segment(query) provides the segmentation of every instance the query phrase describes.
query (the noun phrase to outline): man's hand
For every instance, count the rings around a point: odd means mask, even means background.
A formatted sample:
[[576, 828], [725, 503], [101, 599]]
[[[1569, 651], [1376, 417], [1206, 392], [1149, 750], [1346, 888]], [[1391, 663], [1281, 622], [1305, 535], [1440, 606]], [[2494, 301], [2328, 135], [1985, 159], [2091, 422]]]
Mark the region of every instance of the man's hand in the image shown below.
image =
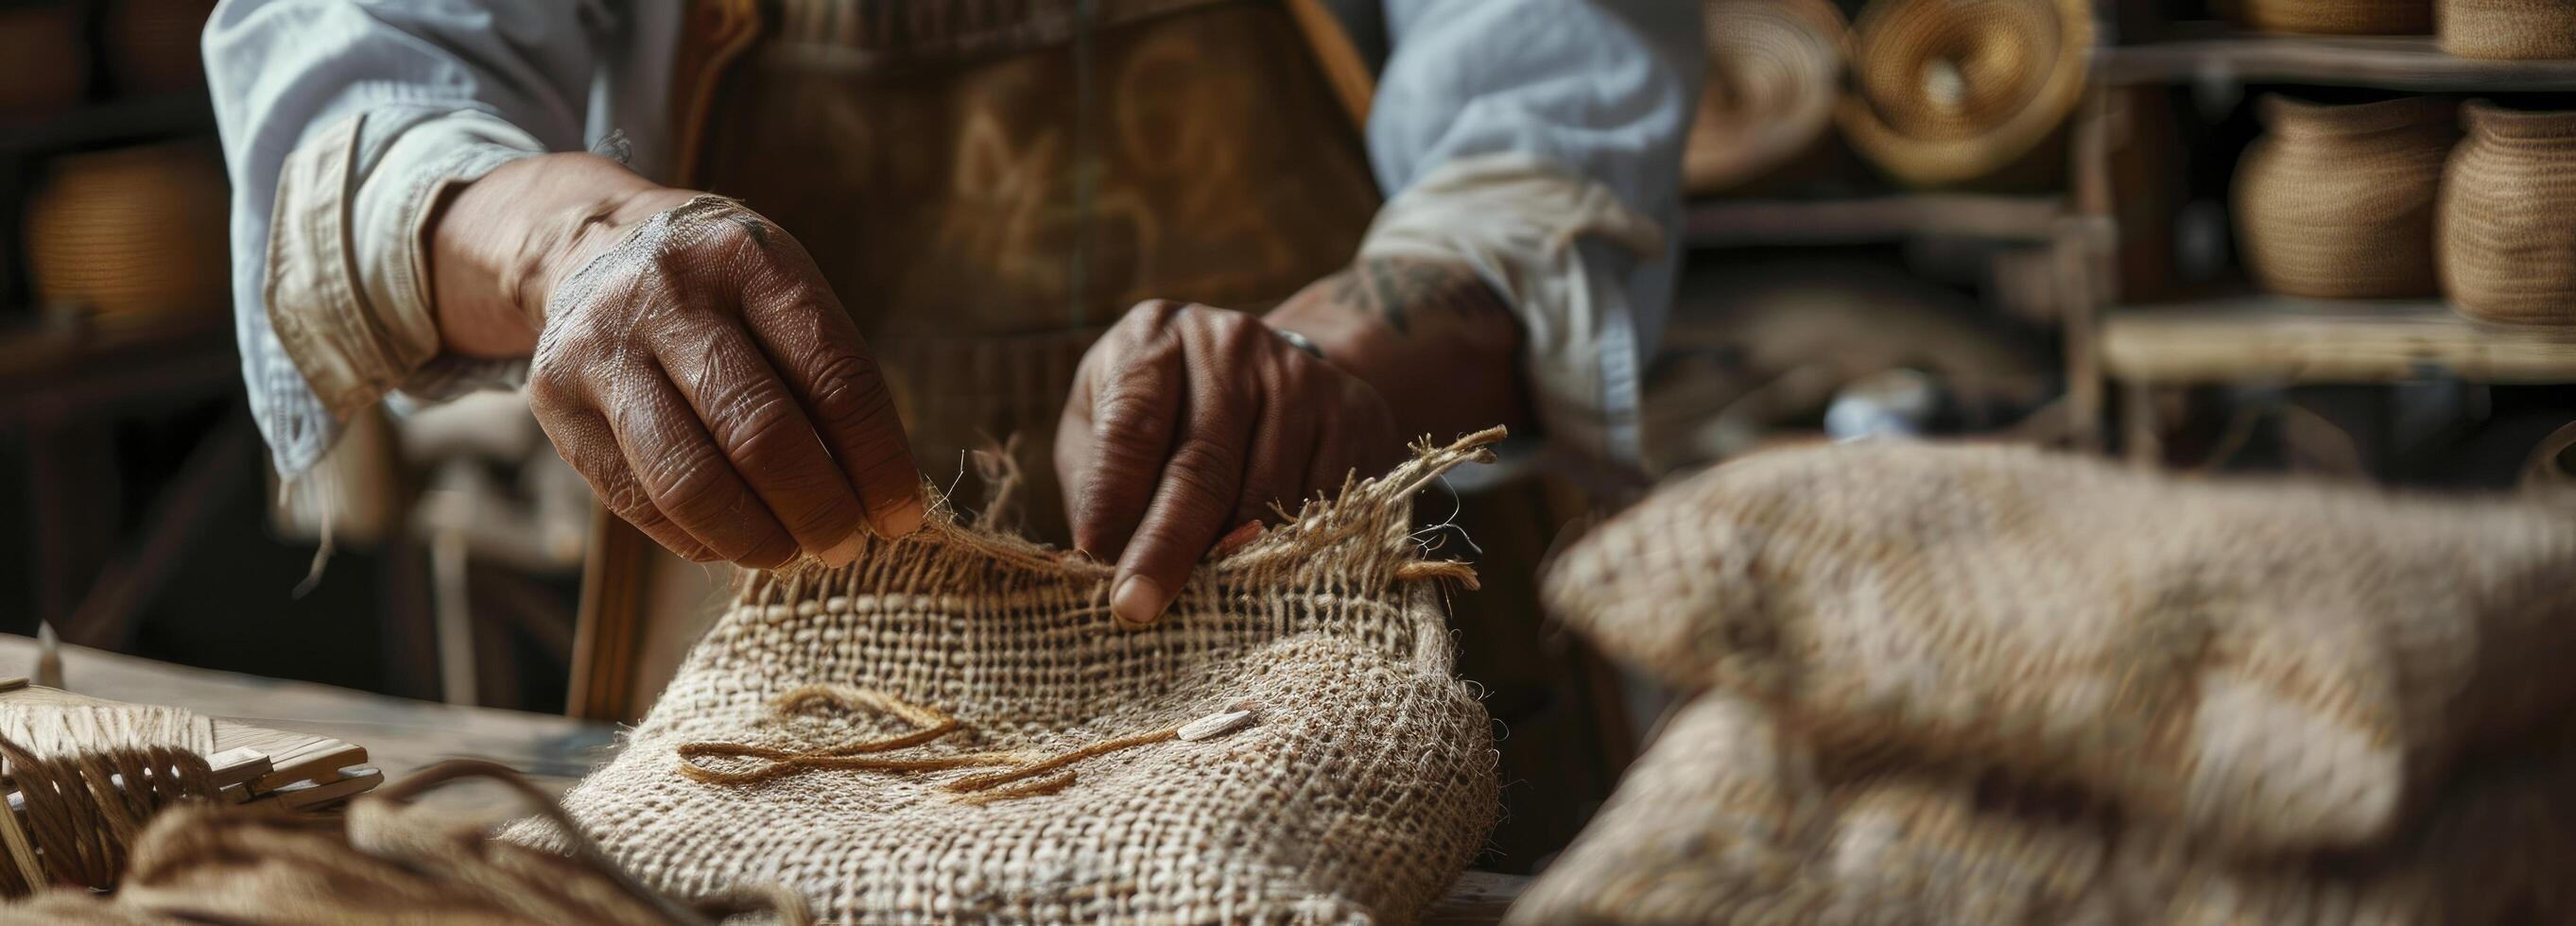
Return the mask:
[[[1078, 550], [1119, 563], [1110, 594], [1112, 612], [1127, 624], [1148, 624], [1166, 609], [1195, 564], [1227, 530], [1266, 515], [1270, 503], [1338, 489], [1351, 474], [1376, 475], [1402, 458], [1408, 437], [1453, 435], [1501, 424], [1520, 425], [1528, 415], [1517, 360], [1521, 332], [1506, 305], [1470, 268], [1448, 261], [1373, 258], [1311, 285], [1263, 317], [1160, 300], [1139, 306], [1085, 356], [1059, 431], [1054, 458], [1066, 494]], [[1324, 358], [1314, 357], [1277, 335], [1295, 331], [1319, 346]]]
[[431, 249], [442, 338], [451, 352], [531, 358], [528, 395], [535, 415], [564, 458], [586, 477], [604, 505], [667, 547], [688, 558], [774, 568], [805, 552], [835, 566], [852, 561], [868, 526], [887, 536], [910, 532], [922, 519], [921, 485], [899, 420], [865, 342], [800, 245], [774, 224], [729, 201], [652, 186], [611, 163], [584, 155], [550, 155], [507, 164], [456, 194], [436, 222]]
[[1077, 550], [1119, 563], [1111, 591], [1111, 611], [1123, 623], [1148, 624], [1166, 608], [1195, 564], [1228, 529], [1263, 517], [1272, 502], [1297, 499], [1316, 489], [1339, 486], [1351, 473], [1374, 474], [1396, 461], [1404, 444], [1387, 404], [1372, 387], [1288, 342], [1253, 315], [1203, 306], [1156, 300], [1136, 307], [1083, 358], [1059, 429], [1054, 458], [1067, 493]]

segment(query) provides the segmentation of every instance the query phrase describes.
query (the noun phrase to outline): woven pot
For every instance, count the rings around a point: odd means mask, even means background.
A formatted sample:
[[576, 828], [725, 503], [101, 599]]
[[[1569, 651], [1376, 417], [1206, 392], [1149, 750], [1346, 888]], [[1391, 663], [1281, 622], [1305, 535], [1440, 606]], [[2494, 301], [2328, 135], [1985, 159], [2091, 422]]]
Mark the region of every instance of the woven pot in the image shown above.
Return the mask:
[[68, 3], [58, 5], [0, 9], [0, 62], [5, 62], [5, 76], [0, 76], [0, 115], [44, 112], [66, 107], [80, 100], [85, 76], [85, 46], [81, 40], [81, 18], [78, 6]]
[[2494, 59], [2576, 59], [2576, 4], [2561, 0], [2440, 0], [2437, 8], [2438, 30], [2442, 49], [2459, 57]]
[[32, 280], [40, 299], [72, 303], [109, 318], [157, 318], [221, 310], [227, 302], [226, 179], [214, 153], [199, 144], [175, 143], [64, 157], [55, 162], [50, 178], [30, 201], [26, 218], [26, 243]]
[[2345, 106], [2311, 104], [2275, 94], [2259, 104], [2269, 131], [2246, 151], [2236, 176], [2234, 211], [2240, 244], [2249, 272], [2267, 290], [2292, 295], [2325, 298], [2390, 298], [2430, 296], [2438, 292], [2433, 245], [2437, 198], [2445, 162], [2458, 136], [2455, 104], [2445, 99], [2419, 97]]
[[2445, 288], [2459, 313], [2483, 320], [2576, 325], [2576, 112], [2531, 112], [2475, 103], [2467, 109], [2469, 136], [2451, 156], [2442, 195], [2438, 254]]
[[1913, 186], [1947, 186], [1985, 179], [2026, 162], [2055, 136], [2083, 94], [2094, 29], [2089, 5], [2081, 0], [1873, 0], [1862, 12], [1855, 27], [1854, 91], [1838, 108], [1839, 123], [1855, 148], [1893, 178]]
[[214, 5], [213, 0], [123, 0], [114, 6], [106, 27], [106, 57], [120, 90], [131, 95], [165, 94], [189, 90], [204, 83], [204, 71], [201, 60], [200, 37]]
[[2434, 24], [2433, 0], [2238, 0], [2235, 14], [2243, 26], [2261, 31], [2309, 34], [2419, 35], [2432, 33]]
[[1683, 171], [1687, 188], [1697, 194], [1733, 190], [1770, 175], [1816, 149], [1828, 135], [1849, 48], [1848, 25], [1840, 11], [1826, 0], [1706, 0], [1704, 33], [1709, 52], [1705, 85], [1686, 148]]

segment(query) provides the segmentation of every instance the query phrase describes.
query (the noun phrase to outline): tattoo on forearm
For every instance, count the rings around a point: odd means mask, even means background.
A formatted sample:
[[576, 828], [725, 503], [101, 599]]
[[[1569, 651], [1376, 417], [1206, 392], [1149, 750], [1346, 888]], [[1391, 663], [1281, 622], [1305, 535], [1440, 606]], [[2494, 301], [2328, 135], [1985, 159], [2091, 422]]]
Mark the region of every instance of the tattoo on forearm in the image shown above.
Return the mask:
[[1471, 270], [1438, 262], [1395, 258], [1366, 258], [1356, 263], [1336, 280], [1332, 294], [1335, 300], [1358, 311], [1375, 315], [1400, 334], [1410, 334], [1414, 313], [1424, 309], [1450, 312], [1465, 317], [1498, 315], [1508, 318], [1509, 314], [1500, 297]]

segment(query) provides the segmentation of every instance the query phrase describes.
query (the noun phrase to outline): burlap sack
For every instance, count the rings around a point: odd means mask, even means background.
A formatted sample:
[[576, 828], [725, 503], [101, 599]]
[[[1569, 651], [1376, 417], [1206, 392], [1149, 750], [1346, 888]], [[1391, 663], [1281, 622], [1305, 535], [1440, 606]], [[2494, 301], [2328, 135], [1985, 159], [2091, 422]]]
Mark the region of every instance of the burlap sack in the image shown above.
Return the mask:
[[[804, 895], [826, 921], [1406, 922], [1416, 917], [1465, 866], [1493, 823], [1499, 801], [1488, 715], [1452, 671], [1440, 581], [1460, 576], [1455, 564], [1424, 562], [1409, 532], [1411, 495], [1500, 436], [1491, 432], [1425, 455], [1199, 567], [1171, 612], [1149, 630], [1121, 630], [1107, 609], [1109, 567], [957, 524], [943, 513], [920, 535], [869, 545], [853, 567], [760, 577], [744, 589], [692, 654], [618, 757], [574, 788], [564, 804], [609, 854], [656, 888], [686, 896], [723, 884], [777, 881]], [[1181, 725], [1241, 710], [1250, 713], [1203, 739]]]
[[1553, 567], [1544, 587], [1554, 611], [1616, 656], [1682, 686], [1711, 685], [1760, 697], [1795, 713], [1829, 753], [1898, 749], [1925, 763], [1996, 767], [2023, 781], [2077, 785], [2140, 819], [2165, 821], [2242, 852], [2364, 846], [2383, 840], [2427, 793], [2462, 747], [2523, 734], [2575, 695], [2576, 515], [2535, 501], [2411, 498], [2334, 485], [2188, 482], [2025, 448], [1867, 443], [1759, 454], [1677, 483], [1604, 525]]
[[1521, 924], [1955, 924], [1961, 926], [2304, 924], [2354, 923], [2436, 926], [2576, 922], [2576, 895], [2566, 876], [2576, 863], [2576, 739], [2561, 734], [2452, 783], [2428, 820], [2382, 852], [2248, 863], [2193, 850], [2186, 839], [2047, 795], [1949, 772], [1884, 769], [1821, 757], [1799, 730], [1747, 698], [1716, 692], [1681, 708], [1588, 829], [1517, 902], [1506, 922]]

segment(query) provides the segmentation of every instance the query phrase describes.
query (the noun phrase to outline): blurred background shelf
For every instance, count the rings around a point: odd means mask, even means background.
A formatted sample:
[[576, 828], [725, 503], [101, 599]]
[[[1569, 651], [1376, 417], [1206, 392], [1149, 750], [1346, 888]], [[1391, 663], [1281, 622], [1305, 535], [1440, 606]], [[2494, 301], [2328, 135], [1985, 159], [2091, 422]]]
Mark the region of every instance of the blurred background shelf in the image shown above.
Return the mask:
[[2094, 71], [2099, 82], [2112, 86], [2195, 82], [2278, 83], [2380, 88], [2432, 92], [2524, 92], [2576, 90], [2576, 60], [2484, 60], [2455, 57], [2442, 51], [2431, 36], [2382, 37], [2263, 35], [2213, 32], [2142, 44], [2106, 47], [2096, 50]]
[[2460, 317], [2439, 301], [2338, 301], [2255, 295], [2176, 304], [2117, 308], [2106, 313], [2098, 343], [2106, 374], [2116, 379], [2155, 383], [2219, 382], [2254, 379], [2306, 383], [2374, 383], [2411, 381], [2437, 375], [2492, 384], [2576, 384], [2576, 329], [2490, 325]]
[[1804, 246], [1895, 242], [1920, 237], [1945, 237], [2035, 243], [2048, 241], [2065, 211], [2063, 199], [2052, 195], [1957, 194], [1897, 194], [1865, 198], [1816, 200], [1762, 199], [1698, 199], [1686, 205], [1685, 226], [1688, 243], [1695, 247]]

